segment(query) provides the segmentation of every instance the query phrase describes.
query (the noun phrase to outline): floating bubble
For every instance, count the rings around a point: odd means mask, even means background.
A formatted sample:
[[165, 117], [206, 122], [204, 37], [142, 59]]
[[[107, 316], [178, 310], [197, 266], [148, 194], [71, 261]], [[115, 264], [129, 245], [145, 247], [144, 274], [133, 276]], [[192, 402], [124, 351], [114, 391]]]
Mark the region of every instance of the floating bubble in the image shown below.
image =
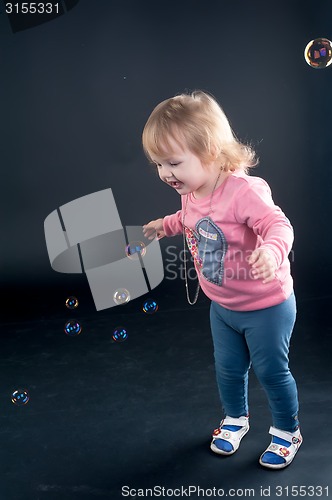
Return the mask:
[[135, 259], [138, 260], [139, 258], [139, 254], [143, 257], [146, 253], [146, 247], [144, 243], [140, 241], [133, 241], [128, 244], [125, 249], [125, 252], [128, 257], [133, 260]]
[[65, 325], [64, 330], [67, 335], [71, 336], [75, 336], [80, 334], [82, 330], [82, 327], [80, 323], [76, 320], [69, 320]]
[[16, 389], [12, 394], [11, 399], [14, 404], [18, 406], [22, 406], [28, 403], [28, 402], [30, 398], [27, 389]]
[[130, 299], [130, 295], [127, 289], [121, 288], [116, 290], [113, 296], [113, 299], [116, 304], [119, 305], [127, 303]]
[[115, 342], [122, 342], [126, 340], [127, 340], [128, 336], [127, 330], [123, 327], [117, 327], [114, 331], [112, 337]]
[[147, 299], [149, 300], [145, 301], [142, 307], [143, 312], [144, 312], [148, 314], [153, 314], [157, 311], [159, 306], [158, 306], [157, 302], [151, 299]]
[[78, 307], [79, 303], [78, 299], [76, 298], [77, 297], [71, 296], [66, 299], [66, 307], [69, 309], [76, 309]]
[[317, 38], [309, 42], [305, 48], [304, 52], [304, 56], [307, 63], [312, 67], [316, 69], [322, 69], [328, 67], [332, 62], [332, 42], [325, 38]]

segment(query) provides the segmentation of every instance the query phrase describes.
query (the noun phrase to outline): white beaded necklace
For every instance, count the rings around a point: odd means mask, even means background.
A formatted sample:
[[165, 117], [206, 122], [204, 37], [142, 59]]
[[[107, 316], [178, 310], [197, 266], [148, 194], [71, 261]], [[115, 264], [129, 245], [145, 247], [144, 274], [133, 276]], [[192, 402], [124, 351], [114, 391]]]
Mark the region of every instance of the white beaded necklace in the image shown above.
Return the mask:
[[[187, 270], [187, 264], [186, 266], [187, 259], [185, 258], [186, 252], [186, 247], [185, 226], [184, 224], [187, 211], [188, 197], [189, 196], [187, 193], [184, 211], [182, 219], [183, 233], [184, 260], [185, 282], [187, 299], [189, 304], [192, 305], [196, 304], [200, 288], [200, 284], [198, 280], [198, 282], [196, 291], [195, 296], [193, 301], [190, 300], [188, 285]], [[219, 174], [215, 183], [211, 194], [209, 212], [207, 217], [209, 219], [212, 212], [212, 205], [213, 195], [222, 172], [223, 168], [221, 167]], [[207, 239], [206, 237], [204, 248], [202, 262], [202, 271], [204, 267], [205, 256], [207, 244]], [[209, 221], [208, 219], [208, 224], [206, 230], [208, 233]], [[196, 271], [197, 273], [197, 268]]]

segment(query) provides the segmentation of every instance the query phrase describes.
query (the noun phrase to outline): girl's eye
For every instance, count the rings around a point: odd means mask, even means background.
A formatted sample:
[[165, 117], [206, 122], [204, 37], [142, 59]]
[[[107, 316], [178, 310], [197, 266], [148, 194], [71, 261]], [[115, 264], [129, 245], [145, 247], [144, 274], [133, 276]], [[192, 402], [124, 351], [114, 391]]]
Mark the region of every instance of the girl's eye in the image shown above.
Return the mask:
[[[169, 165], [172, 166], [177, 166], [181, 163], [179, 162], [169, 162]], [[155, 163], [155, 166], [156, 164], [157, 168], [161, 168], [162, 166], [163, 165], [159, 163]]]

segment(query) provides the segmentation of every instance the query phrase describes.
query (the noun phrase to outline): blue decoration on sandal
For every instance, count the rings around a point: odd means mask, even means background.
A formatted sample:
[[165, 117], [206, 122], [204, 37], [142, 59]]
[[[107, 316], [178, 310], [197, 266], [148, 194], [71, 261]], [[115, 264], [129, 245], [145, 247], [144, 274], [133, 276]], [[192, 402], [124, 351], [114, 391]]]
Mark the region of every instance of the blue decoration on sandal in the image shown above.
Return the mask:
[[217, 439], [214, 441], [214, 445], [219, 449], [228, 453], [233, 451], [233, 447], [230, 442], [223, 440], [225, 439]]
[[[270, 464], [281, 464], [286, 462], [286, 460], [282, 457], [272, 452], [268, 451], [263, 454], [261, 459], [263, 463]], [[272, 443], [277, 444], [283, 446], [287, 448], [291, 445], [291, 443], [275, 436], [272, 436]]]
[[226, 425], [222, 426], [222, 430], [223, 429], [229, 430], [234, 432], [242, 428], [240, 427], [242, 426], [230, 425]]

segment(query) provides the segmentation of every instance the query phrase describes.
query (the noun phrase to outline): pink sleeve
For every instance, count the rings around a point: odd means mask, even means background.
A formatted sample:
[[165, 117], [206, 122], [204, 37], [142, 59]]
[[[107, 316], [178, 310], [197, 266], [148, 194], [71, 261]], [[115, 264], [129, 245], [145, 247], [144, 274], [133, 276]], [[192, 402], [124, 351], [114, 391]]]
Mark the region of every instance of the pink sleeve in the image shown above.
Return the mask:
[[183, 229], [182, 222], [182, 210], [179, 210], [174, 214], [166, 216], [163, 219], [163, 227], [165, 234], [167, 237], [172, 236], [174, 236], [178, 234], [181, 234]]
[[254, 182], [249, 185], [247, 184], [241, 189], [236, 198], [235, 207], [235, 216], [238, 222], [247, 224], [253, 231], [256, 235], [260, 237], [262, 242], [258, 247], [268, 249], [274, 255], [278, 268], [288, 256], [294, 240], [294, 233], [290, 222], [280, 208], [274, 204], [269, 186], [263, 179], [257, 178]]

